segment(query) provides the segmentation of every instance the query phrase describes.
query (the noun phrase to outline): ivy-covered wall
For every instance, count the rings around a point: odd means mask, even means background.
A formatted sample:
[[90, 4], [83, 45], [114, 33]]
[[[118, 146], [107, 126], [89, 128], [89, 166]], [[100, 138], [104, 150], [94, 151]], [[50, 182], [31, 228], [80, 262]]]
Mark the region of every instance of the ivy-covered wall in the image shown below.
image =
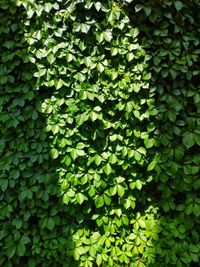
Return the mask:
[[[158, 197], [157, 201], [161, 218], [162, 231], [159, 235], [159, 244], [161, 249], [159, 254], [162, 259], [163, 266], [199, 266], [199, 261], [198, 257], [199, 243], [200, 203], [200, 120], [200, 86], [199, 81], [200, 29], [199, 25], [200, 13], [200, 5], [199, 1], [161, 1], [148, 1], [148, 4], [143, 1], [135, 5], [131, 4], [130, 15], [134, 6], [135, 8], [137, 23], [144, 48], [151, 57], [149, 64], [149, 70], [152, 76], [150, 85], [156, 87], [156, 102], [157, 114], [155, 123], [157, 132], [158, 156], [155, 179]], [[134, 21], [134, 15], [131, 21]]]
[[200, 161], [200, 90], [199, 86], [200, 22], [200, 1], [164, 1], [148, 0], [123, 2], [83, 0], [64, 1], [23, 1], [5, 0], [0, 2], [0, 143], [0, 186], [1, 190], [0, 215], [0, 266], [11, 267], [83, 266], [87, 267], [104, 266], [150, 267], [163, 266], [198, 266], [200, 251], [199, 234], [200, 212], [200, 179], [199, 175]]

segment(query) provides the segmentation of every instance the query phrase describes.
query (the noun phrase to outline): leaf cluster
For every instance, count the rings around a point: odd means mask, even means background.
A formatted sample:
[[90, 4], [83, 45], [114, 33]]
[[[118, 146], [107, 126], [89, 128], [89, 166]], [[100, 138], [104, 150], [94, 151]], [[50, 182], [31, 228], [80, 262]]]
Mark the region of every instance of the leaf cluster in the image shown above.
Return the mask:
[[101, 266], [125, 266], [129, 267], [162, 266], [188, 266], [199, 261], [199, 221], [200, 217], [199, 180], [200, 157], [199, 153], [200, 137], [199, 105], [200, 101], [200, 93], [198, 81], [199, 69], [199, 12], [200, 6], [198, 1], [131, 1], [125, 5], [111, 0], [105, 1], [80, 0], [66, 1], [5, 1], [0, 4], [0, 53], [1, 57], [0, 72], [0, 166], [1, 170], [0, 177], [1, 201], [0, 206], [0, 265], [5, 267], [20, 266], [34, 267], [39, 266], [82, 266], [86, 267]]

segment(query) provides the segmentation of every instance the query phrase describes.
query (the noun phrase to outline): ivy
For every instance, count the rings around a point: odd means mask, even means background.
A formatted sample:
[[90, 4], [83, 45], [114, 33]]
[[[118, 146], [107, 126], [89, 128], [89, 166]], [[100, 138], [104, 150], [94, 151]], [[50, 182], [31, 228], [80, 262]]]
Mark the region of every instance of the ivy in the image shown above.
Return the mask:
[[199, 190], [200, 186], [199, 177], [200, 158], [199, 154], [200, 136], [199, 109], [200, 97], [198, 81], [199, 67], [199, 12], [200, 6], [198, 1], [139, 1], [94, 1], [90, 0], [58, 1], [5, 1], [0, 4], [0, 50], [1, 54], [0, 73], [0, 165], [1, 169], [0, 180], [1, 198], [0, 211], [0, 266], [67, 266], [138, 266], [191, 266], [199, 262], [199, 226], [200, 207]]

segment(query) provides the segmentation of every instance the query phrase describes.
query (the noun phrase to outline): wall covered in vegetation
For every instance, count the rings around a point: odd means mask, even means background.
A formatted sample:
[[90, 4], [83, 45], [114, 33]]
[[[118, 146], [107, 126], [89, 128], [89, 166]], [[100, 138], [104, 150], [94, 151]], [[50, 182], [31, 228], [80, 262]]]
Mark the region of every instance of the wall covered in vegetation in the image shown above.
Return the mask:
[[82, 0], [62, 1], [12, 1], [5, 0], [0, 3], [0, 144], [0, 198], [0, 266], [11, 267], [62, 266], [66, 267], [81, 266], [88, 267], [103, 266], [151, 267], [162, 266], [198, 266], [200, 251], [199, 235], [200, 211], [200, 179], [199, 175], [200, 163], [200, 99], [199, 76], [200, 32], [200, 1], [155, 1], [132, 1], [126, 2]]

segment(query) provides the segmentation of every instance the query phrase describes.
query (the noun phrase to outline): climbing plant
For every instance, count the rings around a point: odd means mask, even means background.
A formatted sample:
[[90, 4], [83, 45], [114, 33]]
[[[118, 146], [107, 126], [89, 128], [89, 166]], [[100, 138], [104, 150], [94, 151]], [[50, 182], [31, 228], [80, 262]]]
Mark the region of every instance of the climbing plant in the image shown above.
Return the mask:
[[0, 122], [1, 126], [0, 153], [0, 164], [1, 168], [0, 181], [1, 193], [0, 266], [83, 266], [87, 267], [100, 266], [191, 266], [199, 262], [199, 228], [200, 202], [198, 197], [199, 189], [199, 147], [200, 143], [199, 112], [200, 93], [198, 84], [199, 64], [199, 14], [200, 4], [196, 1], [129, 1], [125, 2], [81, 0], [65, 1], [4, 1], [0, 5], [0, 42], [1, 61], [0, 68]]

